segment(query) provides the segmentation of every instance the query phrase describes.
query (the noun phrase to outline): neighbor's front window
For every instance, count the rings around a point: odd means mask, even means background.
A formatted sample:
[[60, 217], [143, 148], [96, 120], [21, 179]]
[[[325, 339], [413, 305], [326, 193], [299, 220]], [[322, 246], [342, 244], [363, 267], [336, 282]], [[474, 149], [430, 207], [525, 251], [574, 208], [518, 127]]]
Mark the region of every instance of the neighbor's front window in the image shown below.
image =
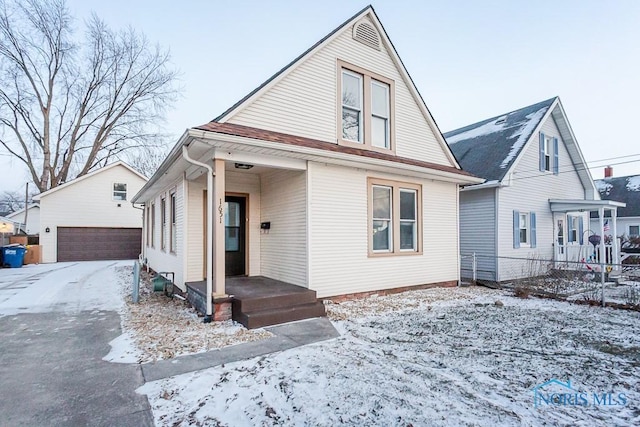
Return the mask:
[[579, 226], [579, 217], [571, 216], [568, 217], [569, 229], [569, 242], [578, 242]]
[[375, 179], [370, 179], [370, 255], [382, 254], [415, 253], [420, 253], [420, 186], [415, 184]]
[[640, 226], [638, 225], [631, 225], [633, 226], [629, 226], [629, 237], [639, 237], [640, 235]]
[[127, 184], [125, 183], [114, 183], [113, 186], [113, 200], [120, 201], [126, 201], [127, 197]]
[[520, 244], [529, 244], [529, 213], [521, 213], [519, 217]]

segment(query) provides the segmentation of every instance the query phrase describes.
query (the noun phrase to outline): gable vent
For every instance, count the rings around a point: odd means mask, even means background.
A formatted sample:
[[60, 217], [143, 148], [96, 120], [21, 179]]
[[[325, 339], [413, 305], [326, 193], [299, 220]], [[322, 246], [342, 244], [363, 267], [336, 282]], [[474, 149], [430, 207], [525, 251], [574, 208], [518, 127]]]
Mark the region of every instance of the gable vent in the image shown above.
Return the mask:
[[380, 37], [374, 26], [364, 20], [355, 24], [353, 28], [353, 38], [358, 41], [366, 45], [375, 49], [380, 50]]

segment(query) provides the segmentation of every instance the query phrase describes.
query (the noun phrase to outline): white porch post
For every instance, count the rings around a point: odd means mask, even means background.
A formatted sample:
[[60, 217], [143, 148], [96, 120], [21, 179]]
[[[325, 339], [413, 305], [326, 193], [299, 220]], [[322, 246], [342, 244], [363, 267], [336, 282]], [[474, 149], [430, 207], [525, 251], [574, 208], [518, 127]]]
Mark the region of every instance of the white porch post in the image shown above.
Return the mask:
[[619, 246], [619, 242], [617, 236], [617, 207], [611, 210], [612, 225], [611, 225], [613, 249], [612, 247], [612, 263], [617, 270], [616, 265], [620, 263]]
[[224, 217], [225, 195], [225, 159], [214, 159], [214, 165], [215, 175], [213, 193], [213, 204], [212, 209], [214, 210], [213, 233], [214, 244], [213, 251], [213, 287], [213, 297], [221, 297], [226, 296], [225, 289], [225, 232]]
[[600, 242], [600, 275], [601, 279], [602, 301], [602, 305], [605, 306], [605, 274], [606, 266], [605, 268], [606, 258], [605, 246], [604, 231], [604, 208], [600, 207], [598, 211], [599, 217]]

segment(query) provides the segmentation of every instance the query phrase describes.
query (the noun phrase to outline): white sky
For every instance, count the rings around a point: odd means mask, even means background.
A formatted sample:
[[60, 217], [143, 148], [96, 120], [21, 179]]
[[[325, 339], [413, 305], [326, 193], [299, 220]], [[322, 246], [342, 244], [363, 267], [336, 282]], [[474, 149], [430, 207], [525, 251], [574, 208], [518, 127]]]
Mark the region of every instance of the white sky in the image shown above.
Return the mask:
[[[608, 163], [633, 162], [614, 166], [615, 176], [640, 174], [640, 141], [635, 130], [640, 92], [640, 2], [633, 0], [602, 1], [598, 0], [530, 1], [497, 0], [473, 1], [377, 1], [373, 6], [443, 133], [444, 132], [559, 95], [589, 166], [605, 164], [596, 160], [621, 156], [637, 155], [630, 158], [613, 160]], [[362, 1], [342, 0], [288, 1], [263, 1], [69, 0], [69, 6], [76, 17], [80, 36], [83, 22], [93, 10], [113, 27], [130, 25], [145, 33], [149, 39], [171, 49], [174, 64], [182, 71], [183, 96], [168, 115], [167, 130], [178, 137], [185, 129], [211, 120], [368, 3]], [[0, 150], [0, 190], [22, 190], [28, 177], [24, 168]], [[594, 178], [602, 178], [602, 167], [592, 170]]]

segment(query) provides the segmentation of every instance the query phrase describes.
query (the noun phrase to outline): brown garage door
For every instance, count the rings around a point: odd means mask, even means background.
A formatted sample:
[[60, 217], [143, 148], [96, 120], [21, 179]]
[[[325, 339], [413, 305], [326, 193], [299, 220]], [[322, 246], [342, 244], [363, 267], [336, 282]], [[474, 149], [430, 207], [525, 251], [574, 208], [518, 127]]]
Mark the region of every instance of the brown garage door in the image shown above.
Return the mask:
[[141, 228], [115, 228], [93, 227], [58, 227], [57, 232], [57, 258], [59, 262], [66, 261], [109, 260], [136, 259], [141, 251]]

